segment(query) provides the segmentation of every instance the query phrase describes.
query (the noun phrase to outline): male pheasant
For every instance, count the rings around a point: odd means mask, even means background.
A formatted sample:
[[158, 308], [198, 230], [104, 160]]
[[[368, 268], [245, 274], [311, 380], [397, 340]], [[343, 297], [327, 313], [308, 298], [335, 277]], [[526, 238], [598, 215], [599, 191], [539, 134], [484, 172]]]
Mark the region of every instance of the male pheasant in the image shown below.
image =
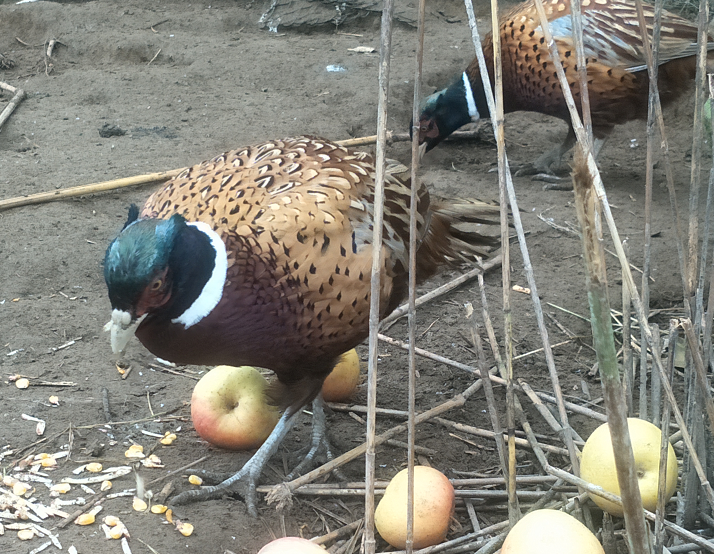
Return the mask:
[[[635, 4], [625, 0], [582, 0], [583, 40], [587, 67], [590, 108], [597, 150], [616, 124], [647, 117], [648, 75]], [[560, 85], [540, 24], [534, 1], [528, 0], [502, 15], [499, 26], [502, 52], [504, 112], [531, 111], [561, 118], [569, 123], [569, 133], [561, 146], [539, 158], [533, 165], [540, 171], [548, 171], [575, 144], [575, 137]], [[447, 88], [426, 98], [419, 122], [419, 138], [428, 151], [461, 126], [489, 115], [478, 62], [476, 57], [463, 73]], [[670, 103], [686, 91], [696, 71], [697, 25], [665, 10], [662, 17], [658, 81], [662, 104]], [[556, 46], [579, 111], [580, 88], [572, 30], [570, 0], [544, 0], [544, 6]], [[483, 48], [490, 79], [493, 84], [493, 37], [489, 33], [484, 39]], [[651, 37], [654, 15], [652, 6], [644, 5], [645, 20]], [[714, 49], [714, 43], [708, 42], [708, 50]]]
[[[156, 356], [182, 364], [253, 365], [273, 370], [278, 378], [269, 396], [286, 411], [270, 437], [238, 473], [214, 487], [206, 487], [199, 496], [212, 496], [240, 481], [249, 511], [256, 516], [255, 488], [263, 466], [278, 447], [304, 405], [313, 400], [316, 429], [325, 429], [320, 387], [341, 354], [363, 341], [368, 336], [375, 169], [372, 157], [312, 136], [271, 141], [227, 152], [184, 171], [149, 198], [140, 213], [134, 206], [123, 230], [106, 250], [104, 274], [113, 311], [109, 325], [113, 350], [120, 353], [133, 333]], [[418, 197], [418, 280], [429, 276], [442, 264], [458, 264], [474, 255], [487, 256], [496, 244], [495, 238], [479, 231], [480, 224], [498, 224], [498, 206], [473, 200], [432, 201], [423, 184]], [[387, 171], [381, 269], [380, 314], [385, 317], [400, 304], [407, 292], [410, 185], [393, 171]], [[185, 493], [174, 500], [180, 502], [197, 496]]]

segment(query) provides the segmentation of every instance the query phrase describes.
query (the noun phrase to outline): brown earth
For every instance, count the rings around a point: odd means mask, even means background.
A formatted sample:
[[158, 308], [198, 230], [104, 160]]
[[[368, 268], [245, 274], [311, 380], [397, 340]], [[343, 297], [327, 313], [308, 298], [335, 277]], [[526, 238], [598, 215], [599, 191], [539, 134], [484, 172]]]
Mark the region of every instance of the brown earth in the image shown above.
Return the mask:
[[[0, 80], [27, 90], [28, 97], [0, 131], [0, 199], [185, 166], [232, 148], [268, 138], [307, 133], [340, 139], [376, 133], [378, 55], [349, 52], [358, 45], [379, 48], [379, 17], [369, 16], [337, 28], [261, 30], [256, 22], [267, 6], [240, 1], [146, 3], [133, 0], [58, 4], [45, 2], [0, 5], [0, 53], [15, 62], [14, 68], [0, 72]], [[121, 380], [102, 327], [110, 313], [101, 267], [105, 246], [120, 231], [130, 202], [141, 203], [157, 185], [152, 185], [0, 212], [0, 399], [0, 454], [4, 471], [28, 453], [71, 451], [49, 475], [58, 481], [85, 460], [99, 459], [106, 466], [125, 465], [124, 450], [134, 441], [152, 448], [156, 440], [142, 432], [178, 431], [175, 445], [156, 449], [166, 469], [141, 470], [147, 482], [208, 454], [207, 466], [218, 469], [238, 468], [249, 455], [219, 451], [200, 440], [190, 426], [189, 403], [194, 373], [170, 374], [149, 366], [154, 358], [135, 341], [127, 352], [133, 371]], [[132, 512], [130, 497], [105, 500], [103, 514], [119, 515], [129, 528], [133, 553], [155, 552], [254, 553], [274, 536], [286, 534], [320, 535], [362, 516], [362, 497], [300, 497], [284, 516], [262, 502], [258, 521], [250, 518], [239, 500], [228, 498], [180, 507], [178, 515], [196, 526], [193, 536], [185, 538], [156, 515]], [[599, 383], [586, 375], [594, 363], [588, 322], [551, 307], [551, 303], [586, 317], [588, 313], [579, 239], [548, 225], [539, 214], [562, 226], [576, 223], [571, 192], [545, 192], [527, 177], [514, 179], [540, 295], [548, 315], [547, 324], [552, 343], [566, 340], [555, 319], [581, 339], [554, 350], [563, 391], [578, 402], [599, 397]], [[641, 265], [644, 189], [645, 125], [637, 121], [618, 128], [604, 148], [599, 161], [621, 235], [628, 239], [633, 264]], [[493, 141], [445, 144], [424, 158], [423, 178], [440, 195], [498, 198]], [[471, 60], [473, 49], [461, 2], [448, 0], [428, 8], [424, 93], [443, 86]], [[474, 365], [464, 304], [471, 301], [480, 313], [478, 286], [473, 282], [419, 310], [419, 347]], [[656, 169], [653, 207], [652, 306], [658, 309], [681, 305], [681, 288], [663, 169]], [[417, 444], [436, 450], [428, 462], [453, 478], [455, 471], [498, 472], [491, 441], [473, 436], [464, 443], [437, 424], [423, 424], [417, 432]], [[389, 128], [402, 133], [409, 127], [415, 45], [414, 28], [395, 25]], [[513, 161], [530, 161], [565, 134], [563, 122], [532, 114], [512, 114], [506, 120], [509, 154]], [[467, 388], [470, 374], [420, 359], [417, 406], [422, 411]], [[692, 104], [688, 98], [666, 113], [677, 186], [685, 206]], [[406, 409], [406, 357], [397, 349], [381, 344], [379, 406]], [[513, 294], [515, 354], [541, 347], [529, 297]], [[64, 549], [74, 544], [80, 553], [121, 551], [118, 543], [108, 543], [97, 524], [57, 530]], [[290, 436], [263, 481], [276, 484], [310, 437], [307, 417]], [[363, 441], [364, 426], [342, 411], [330, 415], [330, 435], [339, 453]], [[539, 354], [516, 361], [515, 371], [536, 389], [552, 390], [543, 356]], [[482, 428], [490, 428], [481, 392], [447, 417]], [[406, 463], [405, 450], [390, 446], [378, 449], [378, 477], [388, 479]], [[485, 279], [500, 340], [501, 277], [493, 271]], [[9, 529], [0, 539], [0, 552], [28, 552], [45, 539], [21, 543]], [[19, 391], [8, 378], [18, 374], [45, 381], [70, 381], [71, 387], [35, 386]], [[504, 511], [476, 503], [483, 524], [503, 520]], [[22, 413], [46, 419], [45, 441], [36, 445], [35, 423], [21, 419]], [[512, 281], [525, 287], [522, 258], [514, 246]], [[620, 280], [610, 257], [612, 306], [620, 306]], [[451, 537], [470, 530], [468, 516], [460, 507]], [[596, 422], [576, 415], [571, 424], [586, 437]], [[345, 466], [349, 478], [363, 480], [362, 458]], [[419, 289], [426, 292], [458, 274], [449, 270]], [[395, 143], [389, 154], [408, 163], [409, 146]], [[533, 458], [524, 454], [519, 460], [522, 473], [538, 472]], [[127, 134], [102, 139], [99, 129], [114, 124]], [[54, 37], [60, 41], [49, 61], [44, 56], [44, 43]], [[407, 327], [402, 319], [388, 333], [403, 339]], [[135, 486], [130, 475], [114, 483], [115, 491]], [[105, 425], [104, 388], [112, 421], [137, 422]], [[549, 432], [534, 410], [529, 417], [539, 432]], [[379, 429], [390, 428], [399, 420], [380, 416]], [[49, 502], [46, 488], [37, 484], [37, 501]], [[488, 5], [482, 1], [477, 9], [488, 26]], [[175, 479], [178, 491], [190, 487], [183, 476]], [[59, 396], [59, 408], [49, 404], [49, 395]], [[344, 72], [327, 72], [328, 65], [340, 65]], [[365, 404], [363, 386], [354, 402]], [[66, 496], [89, 496], [77, 488]], [[12, 96], [2, 92], [0, 107]]]

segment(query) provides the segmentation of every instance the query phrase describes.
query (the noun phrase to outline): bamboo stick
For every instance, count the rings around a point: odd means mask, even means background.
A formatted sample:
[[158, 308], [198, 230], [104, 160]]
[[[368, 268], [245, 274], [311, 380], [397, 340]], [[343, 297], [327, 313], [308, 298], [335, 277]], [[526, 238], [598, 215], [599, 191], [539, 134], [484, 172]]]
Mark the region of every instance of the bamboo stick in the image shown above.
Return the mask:
[[642, 502], [627, 421], [627, 408], [625, 394], [621, 386], [610, 313], [604, 253], [597, 228], [596, 198], [590, 174], [584, 161], [582, 151], [577, 151], [573, 179], [577, 215], [580, 223], [586, 273], [586, 280], [593, 336], [604, 394], [619, 486], [623, 502], [624, 515], [627, 531], [627, 542], [631, 553], [646, 554], [650, 552], [649, 533], [643, 514]]
[[376, 151], [376, 171], [374, 201], [374, 220], [373, 229], [369, 329], [369, 347], [367, 393], [367, 441], [365, 445], [365, 472], [367, 485], [365, 493], [365, 519], [362, 549], [367, 554], [374, 554], [376, 547], [374, 531], [374, 476], [376, 464], [376, 406], [378, 347], [377, 335], [379, 327], [381, 291], [381, 259], [384, 206], [384, 191], [387, 130], [387, 110], [389, 94], [389, 82], [391, 51], [392, 21], [394, 0], [384, 0], [382, 13], [380, 43], [380, 58], [378, 80], [377, 144]]

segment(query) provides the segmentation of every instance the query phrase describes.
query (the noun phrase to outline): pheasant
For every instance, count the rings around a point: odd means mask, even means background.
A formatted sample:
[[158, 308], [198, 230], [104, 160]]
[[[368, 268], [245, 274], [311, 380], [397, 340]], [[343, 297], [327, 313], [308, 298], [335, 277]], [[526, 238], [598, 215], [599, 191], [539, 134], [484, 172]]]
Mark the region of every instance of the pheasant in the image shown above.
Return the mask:
[[[352, 151], [324, 139], [305, 136], [271, 141], [230, 151], [187, 169], [149, 197], [141, 211], [132, 207], [125, 227], [107, 249], [103, 271], [113, 312], [108, 327], [114, 352], [121, 353], [134, 333], [147, 349], [159, 357], [181, 364], [253, 365], [273, 370], [278, 378], [269, 391], [270, 400], [285, 410], [271, 436], [240, 471], [217, 485], [179, 495], [173, 502], [212, 497], [235, 485], [243, 486], [242, 495], [251, 514], [256, 515], [256, 483], [267, 460], [274, 454], [304, 405], [313, 401], [315, 438], [308, 458], [323, 444], [325, 421], [320, 387], [340, 356], [368, 336], [375, 169], [371, 154]], [[420, 280], [432, 275], [440, 264], [456, 265], [475, 256], [488, 256], [497, 244], [495, 237], [481, 232], [480, 224], [498, 224], [498, 205], [474, 200], [432, 201], [424, 185], [418, 190], [418, 241], [417, 276]], [[380, 314], [383, 318], [397, 307], [407, 294], [410, 185], [392, 165], [386, 172], [384, 226], [381, 267]]]
[[[616, 124], [647, 117], [648, 78], [645, 57], [634, 3], [623, 0], [582, 0], [583, 41], [587, 66], [590, 108], [597, 151]], [[569, 123], [569, 132], [562, 145], [539, 158], [533, 165], [536, 170], [548, 172], [575, 143], [575, 136], [559, 82], [540, 24], [534, 1], [530, 0], [513, 8], [500, 18], [500, 35], [502, 51], [504, 112], [530, 111], [558, 117]], [[483, 87], [478, 61], [474, 59], [463, 73], [447, 88], [432, 95], [425, 100], [419, 123], [419, 140], [430, 150], [462, 125], [490, 115]], [[670, 103], [686, 91], [696, 72], [697, 25], [665, 10], [662, 16], [658, 82], [662, 104]], [[551, 32], [558, 48], [559, 56], [579, 110], [580, 88], [572, 30], [570, 0], [545, 0], [544, 5]], [[484, 39], [483, 48], [490, 79], [493, 84], [493, 37], [489, 33]], [[645, 18], [651, 38], [654, 15], [652, 6], [644, 5]], [[708, 50], [714, 49], [714, 42], [708, 42]]]

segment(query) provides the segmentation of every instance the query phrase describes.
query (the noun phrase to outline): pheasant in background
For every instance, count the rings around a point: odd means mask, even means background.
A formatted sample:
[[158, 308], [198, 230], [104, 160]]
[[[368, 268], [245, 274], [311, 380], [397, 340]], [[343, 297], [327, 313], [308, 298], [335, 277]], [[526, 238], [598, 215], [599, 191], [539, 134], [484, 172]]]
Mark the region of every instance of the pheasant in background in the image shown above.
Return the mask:
[[[299, 137], [267, 142], [227, 152], [181, 173], [148, 199], [140, 214], [134, 205], [124, 229], [106, 250], [104, 274], [113, 311], [108, 326], [114, 352], [121, 352], [133, 333], [156, 356], [181, 364], [256, 366], [273, 370], [278, 378], [270, 391], [270, 398], [285, 410], [272, 435], [240, 471], [218, 485], [178, 495], [175, 502], [216, 496], [238, 482], [246, 488], [242, 492], [251, 515], [256, 515], [255, 488], [264, 465], [275, 452], [305, 404], [313, 401], [315, 435], [320, 435], [308, 457], [324, 445], [324, 413], [320, 389], [339, 357], [368, 336], [375, 168], [371, 155], [352, 151], [320, 138]], [[420, 186], [418, 202], [418, 280], [432, 275], [440, 264], [456, 265], [475, 256], [488, 256], [498, 241], [478, 231], [479, 224], [498, 224], [498, 206], [478, 201], [431, 201], [425, 186]], [[382, 318], [395, 309], [407, 294], [410, 185], [392, 170], [386, 175], [381, 277], [380, 310]]]
[[[583, 39], [588, 75], [589, 97], [596, 153], [614, 126], [635, 119], [647, 119], [648, 75], [635, 5], [623, 0], [582, 0]], [[500, 32], [502, 51], [504, 112], [531, 111], [561, 118], [569, 124], [569, 132], [562, 145], [538, 158], [533, 165], [535, 170], [548, 172], [575, 143], [575, 136], [556, 72], [541, 29], [535, 3], [531, 0], [515, 7], [500, 17]], [[467, 123], [490, 116], [477, 59], [475, 57], [466, 70], [447, 88], [426, 98], [419, 122], [419, 138], [428, 151], [457, 129]], [[697, 25], [665, 10], [662, 16], [658, 82], [662, 104], [670, 103], [686, 91], [696, 72]], [[579, 110], [580, 90], [572, 31], [570, 0], [551, 0], [543, 2], [551, 32], [558, 47], [559, 56]], [[490, 32], [484, 39], [483, 48], [490, 79], [493, 84], [493, 42]], [[653, 22], [653, 6], [643, 5], [650, 38]], [[714, 49], [714, 43], [708, 42], [708, 50]]]

